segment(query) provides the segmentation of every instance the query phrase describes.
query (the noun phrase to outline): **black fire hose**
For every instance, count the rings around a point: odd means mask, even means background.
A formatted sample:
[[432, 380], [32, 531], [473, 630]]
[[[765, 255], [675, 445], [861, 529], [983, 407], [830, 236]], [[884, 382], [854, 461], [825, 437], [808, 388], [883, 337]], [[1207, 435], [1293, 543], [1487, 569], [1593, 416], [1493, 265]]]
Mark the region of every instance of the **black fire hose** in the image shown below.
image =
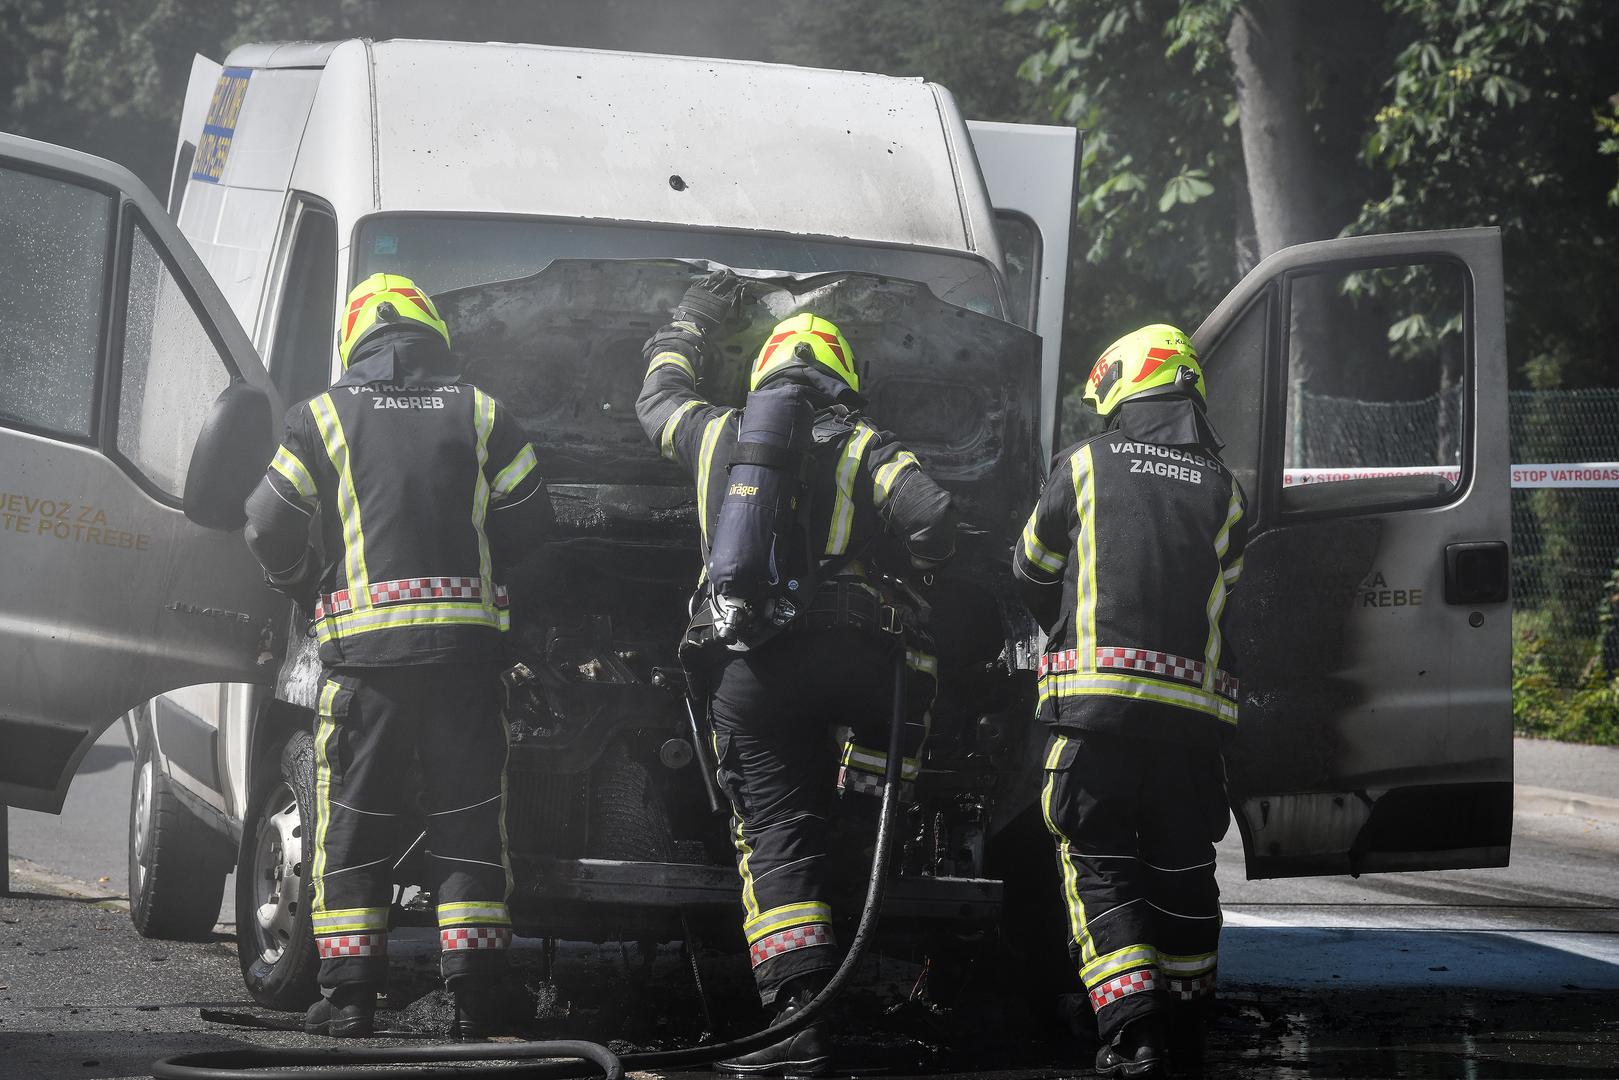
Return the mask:
[[[600, 1044], [575, 1040], [458, 1044], [429, 1047], [265, 1048], [198, 1052], [173, 1056], [154, 1062], [152, 1073], [159, 1080], [308, 1080], [313, 1074], [324, 1080], [373, 1080], [378, 1065], [413, 1065], [411, 1076], [460, 1078], [505, 1075], [557, 1077], [594, 1074], [560, 1060], [545, 1065], [534, 1059], [576, 1059], [595, 1064], [608, 1080], [622, 1080], [626, 1070], [668, 1069], [697, 1066], [759, 1050], [784, 1039], [816, 1021], [845, 988], [875, 932], [886, 887], [893, 834], [900, 801], [906, 707], [907, 658], [903, 639], [896, 638], [891, 726], [881, 808], [868, 887], [856, 932], [838, 969], [809, 1003], [759, 1032], [730, 1041], [667, 1051], [637, 1053], [619, 1056]], [[458, 1066], [449, 1063], [487, 1061], [486, 1065]], [[304, 1070], [321, 1067], [316, 1075]]]

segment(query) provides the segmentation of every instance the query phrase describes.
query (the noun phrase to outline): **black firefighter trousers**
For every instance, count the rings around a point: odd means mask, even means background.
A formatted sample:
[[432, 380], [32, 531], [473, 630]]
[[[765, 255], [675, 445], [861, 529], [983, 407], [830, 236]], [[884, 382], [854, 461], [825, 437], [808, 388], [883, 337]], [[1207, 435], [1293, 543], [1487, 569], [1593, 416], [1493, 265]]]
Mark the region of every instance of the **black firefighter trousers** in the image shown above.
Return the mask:
[[[897, 639], [855, 629], [804, 629], [791, 631], [750, 652], [726, 655], [709, 675], [718, 778], [733, 807], [732, 834], [742, 886], [745, 933], [760, 999], [769, 1006], [784, 985], [802, 977], [826, 977], [838, 964], [828, 890], [829, 821], [837, 788], [847, 796], [838, 808], [839, 817], [875, 824], [879, 781], [886, 767]], [[911, 650], [905, 779], [914, 779], [933, 686], [933, 657]], [[853, 733], [841, 748], [835, 746], [833, 732], [843, 726]]]
[[1054, 838], [1070, 935], [1070, 951], [1095, 1012], [1100, 1036], [1108, 1042], [1126, 1022], [1177, 1002], [1194, 1003], [1214, 995], [1221, 914], [1215, 872], [1215, 847], [1229, 825], [1223, 761], [1217, 748], [1150, 741], [1112, 734], [1057, 728], [1046, 743], [1042, 805], [1046, 823]]
[[447, 982], [465, 977], [492, 978], [504, 970], [512, 933], [507, 900], [512, 885], [504, 821], [507, 732], [500, 712], [498, 667], [487, 663], [441, 663], [402, 667], [328, 669], [320, 685], [315, 741], [315, 806], [312, 922], [320, 957], [319, 984], [328, 989], [346, 985], [384, 986], [387, 970], [387, 933], [394, 865], [414, 836], [410, 778], [420, 773], [420, 813], [427, 831], [427, 871], [423, 886], [433, 891], [440, 931], [442, 975]]

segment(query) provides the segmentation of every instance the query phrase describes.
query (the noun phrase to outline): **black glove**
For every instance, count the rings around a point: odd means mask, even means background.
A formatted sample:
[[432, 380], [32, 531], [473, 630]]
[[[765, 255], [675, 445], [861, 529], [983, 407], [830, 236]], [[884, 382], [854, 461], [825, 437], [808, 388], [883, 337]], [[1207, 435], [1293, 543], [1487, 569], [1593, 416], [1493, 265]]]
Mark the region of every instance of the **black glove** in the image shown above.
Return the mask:
[[290, 570], [275, 575], [266, 570], [264, 576], [265, 585], [292, 600], [306, 619], [313, 621], [315, 606], [319, 596], [319, 582], [322, 570], [317, 552], [312, 546], [307, 548], [303, 559]]
[[705, 334], [713, 333], [737, 317], [747, 296], [743, 282], [731, 271], [722, 269], [712, 272], [688, 288], [674, 314], [677, 321], [690, 321]]

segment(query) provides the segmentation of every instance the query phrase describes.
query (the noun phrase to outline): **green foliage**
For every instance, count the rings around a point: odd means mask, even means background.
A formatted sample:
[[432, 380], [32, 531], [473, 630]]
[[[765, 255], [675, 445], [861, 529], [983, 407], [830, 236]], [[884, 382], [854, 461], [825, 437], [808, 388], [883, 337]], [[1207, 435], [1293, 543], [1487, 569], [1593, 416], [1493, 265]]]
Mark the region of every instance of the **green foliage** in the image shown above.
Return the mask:
[[[1580, 662], [1581, 647], [1558, 641], [1553, 622], [1540, 612], [1519, 613], [1514, 616], [1513, 674], [1512, 693], [1514, 725], [1517, 734], [1573, 742], [1610, 745], [1619, 744], [1619, 686], [1594, 662], [1594, 646], [1588, 637], [1583, 643], [1584, 662]], [[1583, 670], [1571, 679], [1564, 665], [1573, 662]]]
[[[1520, 385], [1532, 368], [1545, 385], [1588, 385], [1611, 380], [1616, 359], [1607, 343], [1619, 339], [1619, 307], [1609, 299], [1619, 268], [1619, 190], [1612, 159], [1619, 156], [1619, 78], [1611, 58], [1619, 36], [1619, 4], [1597, 0], [1347, 0], [1311, 8], [1301, 51], [1307, 110], [1324, 190], [1316, 195], [1332, 228], [1351, 234], [1500, 224], [1506, 243], [1509, 347]], [[1065, 385], [1072, 386], [1100, 345], [1134, 324], [1160, 319], [1195, 324], [1251, 260], [1246, 187], [1227, 34], [1239, 9], [1264, 19], [1262, 0], [1007, 0], [1009, 9], [1036, 16], [1040, 47], [1024, 64], [1023, 74], [1041, 89], [1050, 116], [1085, 128], [1084, 189], [1078, 209], [1085, 265], [1074, 284]], [[1395, 343], [1448, 331], [1449, 320], [1423, 322], [1425, 298], [1417, 297], [1395, 319]]]
[[[1399, 42], [1361, 150], [1362, 161], [1382, 176], [1383, 192], [1369, 197], [1346, 233], [1369, 233], [1493, 224], [1502, 226], [1507, 269], [1509, 351], [1523, 379], [1533, 367], [1552, 385], [1588, 385], [1613, 379], [1619, 315], [1610, 299], [1619, 264], [1619, 187], [1601, 155], [1619, 152], [1619, 120], [1601, 94], [1619, 87], [1610, 55], [1619, 44], [1619, 6], [1603, 0], [1464, 0], [1440, 5], [1424, 0], [1383, 0], [1395, 17]], [[1592, 138], [1593, 115], [1601, 138]]]
[[[1597, 151], [1604, 156], [1619, 156], [1619, 94], [1614, 94], [1603, 106], [1593, 110], [1594, 121], [1599, 138]], [[1607, 202], [1610, 207], [1619, 207], [1619, 178], [1608, 191]]]
[[1089, 364], [1109, 342], [1137, 325], [1165, 321], [1191, 328], [1235, 281], [1237, 231], [1245, 196], [1236, 128], [1234, 90], [1228, 73], [1217, 59], [1233, 0], [1183, 4], [1170, 0], [1011, 0], [1008, 9], [1038, 16], [1033, 27], [1042, 47], [1024, 62], [1021, 73], [1038, 89], [1050, 118], [1082, 128], [1081, 192], [1077, 210], [1081, 249], [1070, 287], [1070, 325], [1065, 328], [1064, 439], [1080, 437], [1093, 420], [1079, 402], [1077, 385]]

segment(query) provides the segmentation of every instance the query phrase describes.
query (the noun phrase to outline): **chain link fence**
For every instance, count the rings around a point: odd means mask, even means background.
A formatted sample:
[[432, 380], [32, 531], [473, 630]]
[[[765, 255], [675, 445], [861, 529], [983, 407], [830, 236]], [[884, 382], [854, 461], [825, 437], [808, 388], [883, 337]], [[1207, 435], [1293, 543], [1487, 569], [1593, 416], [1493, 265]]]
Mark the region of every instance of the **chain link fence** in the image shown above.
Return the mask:
[[[1586, 390], [1518, 391], [1509, 394], [1510, 451], [1514, 465], [1511, 516], [1513, 579], [1515, 712], [1521, 729], [1549, 734], [1566, 733], [1579, 714], [1600, 713], [1584, 736], [1612, 742], [1619, 732], [1619, 465], [1619, 387]], [[1453, 457], [1461, 403], [1454, 391], [1403, 402], [1370, 402], [1301, 392], [1292, 458], [1368, 468], [1450, 464]]]
[[[1608, 690], [1619, 671], [1619, 482], [1595, 479], [1604, 486], [1571, 488], [1558, 469], [1519, 469], [1532, 475], [1518, 478], [1512, 494], [1512, 536], [1514, 563], [1514, 683], [1566, 691]], [[1619, 388], [1514, 392], [1510, 397], [1511, 446], [1514, 463], [1610, 463], [1619, 461]], [[1555, 694], [1546, 705], [1558, 705]]]
[[1300, 389], [1296, 394], [1298, 420], [1293, 424], [1289, 463], [1324, 462], [1336, 467], [1400, 467], [1455, 462], [1460, 420], [1460, 386], [1413, 401], [1369, 401], [1318, 394]]

